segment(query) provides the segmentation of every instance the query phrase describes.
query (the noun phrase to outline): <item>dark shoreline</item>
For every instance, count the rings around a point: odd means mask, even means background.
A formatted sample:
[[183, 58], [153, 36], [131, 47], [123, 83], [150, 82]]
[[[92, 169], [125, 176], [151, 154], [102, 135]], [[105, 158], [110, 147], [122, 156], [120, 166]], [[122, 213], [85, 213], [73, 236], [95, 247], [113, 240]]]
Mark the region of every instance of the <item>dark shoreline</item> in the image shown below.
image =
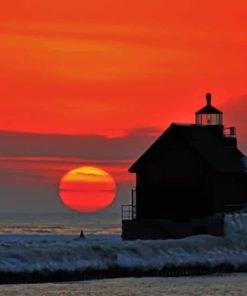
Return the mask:
[[219, 274], [241, 272], [247, 272], [247, 265], [236, 267], [232, 265], [228, 265], [224, 264], [216, 267], [210, 267], [197, 265], [197, 266], [176, 267], [172, 266], [167, 266], [160, 270], [145, 270], [125, 268], [113, 268], [105, 270], [87, 270], [82, 271], [78, 270], [70, 271], [61, 270], [53, 271], [46, 270], [30, 272], [0, 272], [0, 285], [9, 284], [26, 284], [59, 282], [78, 281], [92, 280], [105, 279], [120, 278], [133, 277], [174, 277], [197, 276]]

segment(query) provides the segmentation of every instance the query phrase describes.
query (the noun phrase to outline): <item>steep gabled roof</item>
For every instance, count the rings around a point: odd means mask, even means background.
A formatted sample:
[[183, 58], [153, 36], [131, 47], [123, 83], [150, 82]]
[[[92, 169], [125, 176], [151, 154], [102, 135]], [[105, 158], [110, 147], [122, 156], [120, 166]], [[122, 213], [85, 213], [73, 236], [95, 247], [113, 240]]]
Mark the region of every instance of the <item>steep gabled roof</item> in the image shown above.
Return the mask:
[[[224, 137], [214, 132], [218, 127], [213, 127], [194, 125], [182, 125], [173, 123], [149, 148], [134, 164], [130, 167], [129, 172], [136, 172], [140, 170], [145, 164], [152, 160], [152, 155], [154, 155], [169, 142], [171, 136], [175, 137], [179, 137], [184, 143], [192, 148], [215, 170], [220, 172], [231, 173], [239, 173], [243, 172], [243, 168], [242, 159], [244, 155], [241, 152], [236, 146], [229, 146], [224, 139]], [[164, 151], [165, 154], [165, 148]]]

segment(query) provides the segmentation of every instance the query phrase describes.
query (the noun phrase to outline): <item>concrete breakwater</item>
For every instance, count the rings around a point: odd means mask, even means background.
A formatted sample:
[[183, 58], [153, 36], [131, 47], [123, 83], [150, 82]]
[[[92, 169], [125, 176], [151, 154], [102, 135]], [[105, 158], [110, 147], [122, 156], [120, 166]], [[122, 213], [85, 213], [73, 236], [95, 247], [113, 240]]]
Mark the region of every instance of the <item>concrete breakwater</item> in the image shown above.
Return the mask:
[[44, 270], [29, 272], [0, 272], [0, 284], [14, 284], [41, 283], [56, 282], [77, 281], [94, 280], [114, 278], [139, 277], [174, 277], [197, 276], [218, 274], [238, 272], [247, 272], [247, 265], [244, 265], [236, 267], [232, 265], [223, 264], [225, 265], [214, 266], [216, 267], [200, 266], [189, 266], [183, 267], [167, 266], [159, 270], [152, 269], [148, 270], [135, 269], [123, 268], [113, 268], [105, 270], [86, 270], [82, 271], [78, 270], [71, 271], [65, 270], [60, 270], [54, 271]]

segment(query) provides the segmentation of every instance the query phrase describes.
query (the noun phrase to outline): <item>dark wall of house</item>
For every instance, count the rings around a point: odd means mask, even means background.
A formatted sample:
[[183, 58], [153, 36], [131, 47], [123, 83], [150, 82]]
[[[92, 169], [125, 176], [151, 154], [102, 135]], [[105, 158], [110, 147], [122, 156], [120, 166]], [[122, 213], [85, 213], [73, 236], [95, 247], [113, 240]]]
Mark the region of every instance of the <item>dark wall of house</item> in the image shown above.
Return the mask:
[[244, 204], [247, 202], [246, 197], [247, 199], [247, 181], [246, 174], [222, 174], [216, 173], [218, 174], [213, 174], [211, 179], [213, 192], [214, 196], [214, 207], [216, 212], [223, 212], [226, 210], [231, 210], [231, 205], [234, 211], [234, 205]]
[[207, 215], [213, 211], [213, 204], [209, 190], [207, 179], [207, 166], [195, 152], [181, 141], [176, 140], [168, 142], [170, 143], [155, 153], [155, 155], [137, 175], [137, 219], [143, 219], [154, 218], [152, 219], [167, 218], [186, 219], [192, 216], [198, 216]]
[[242, 185], [240, 178], [235, 176], [218, 174], [212, 171], [212, 169], [208, 164], [199, 154], [179, 139], [169, 139], [168, 143], [160, 147], [137, 173], [137, 182], [136, 201], [137, 219], [163, 219], [167, 218], [177, 220], [185, 220], [194, 217], [201, 217], [213, 215], [219, 212], [223, 212], [225, 204], [245, 202], [246, 196], [242, 186], [239, 186], [239, 181]]

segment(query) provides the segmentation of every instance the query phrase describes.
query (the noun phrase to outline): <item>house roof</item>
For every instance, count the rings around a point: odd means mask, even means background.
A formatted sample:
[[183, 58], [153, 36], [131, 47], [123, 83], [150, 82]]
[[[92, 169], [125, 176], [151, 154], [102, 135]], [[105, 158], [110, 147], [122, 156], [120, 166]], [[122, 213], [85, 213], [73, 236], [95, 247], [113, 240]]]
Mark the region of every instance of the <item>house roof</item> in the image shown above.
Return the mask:
[[222, 112], [213, 106], [211, 105], [207, 105], [201, 109], [200, 110], [195, 113], [197, 114], [223, 114]]
[[243, 166], [242, 159], [244, 155], [242, 153], [236, 146], [228, 146], [223, 135], [223, 129], [220, 136], [218, 128], [224, 128], [217, 126], [183, 125], [173, 123], [148, 149], [130, 168], [128, 172], [138, 172], [147, 162], [151, 161], [153, 155], [165, 145], [169, 142], [171, 135], [178, 137], [197, 152], [214, 170], [227, 173], [238, 173], [243, 172]]

